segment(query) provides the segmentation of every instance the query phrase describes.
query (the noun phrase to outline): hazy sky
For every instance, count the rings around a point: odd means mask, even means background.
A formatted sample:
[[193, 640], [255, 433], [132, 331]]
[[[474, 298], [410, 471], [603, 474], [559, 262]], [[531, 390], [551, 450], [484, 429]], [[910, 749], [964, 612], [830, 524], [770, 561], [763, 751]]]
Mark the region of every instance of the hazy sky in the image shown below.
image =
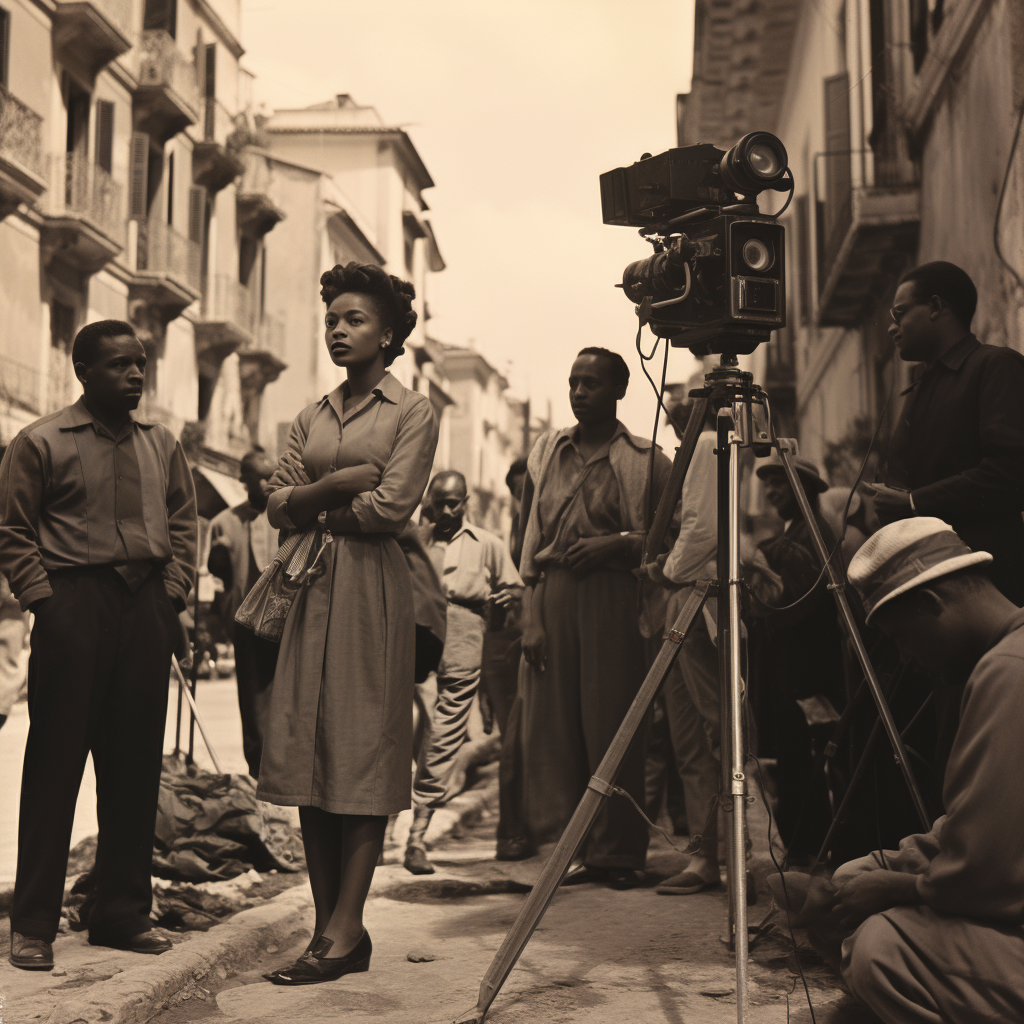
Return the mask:
[[[601, 221], [598, 174], [675, 145], [675, 96], [690, 89], [694, 0], [242, 0], [244, 64], [257, 75], [256, 98], [272, 107], [305, 106], [348, 92], [359, 104], [376, 106], [386, 123], [405, 126], [437, 185], [424, 194], [447, 269], [429, 279], [430, 334], [449, 343], [473, 343], [498, 369], [508, 373], [514, 392], [543, 405], [550, 397], [557, 426], [570, 422], [566, 380], [573, 355], [585, 344], [603, 345], [623, 353], [631, 367], [631, 385], [620, 415], [634, 431], [649, 435], [656, 406], [634, 348], [636, 321], [632, 306], [615, 286], [626, 264], [651, 252], [631, 228], [604, 226]], [[669, 379], [686, 379], [696, 366], [684, 350], [672, 351]]]

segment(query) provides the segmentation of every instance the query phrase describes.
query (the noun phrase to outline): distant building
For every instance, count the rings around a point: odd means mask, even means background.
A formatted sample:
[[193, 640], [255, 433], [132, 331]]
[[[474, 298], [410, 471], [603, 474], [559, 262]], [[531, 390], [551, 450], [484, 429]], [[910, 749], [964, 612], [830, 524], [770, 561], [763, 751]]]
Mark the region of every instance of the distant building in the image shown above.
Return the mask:
[[288, 212], [288, 218], [267, 241], [266, 309], [283, 324], [287, 369], [262, 400], [260, 436], [268, 447], [281, 449], [289, 424], [300, 408], [336, 387], [341, 378], [325, 347], [319, 277], [325, 269], [354, 260], [379, 264], [391, 273], [415, 284], [418, 325], [392, 370], [402, 383], [430, 395], [439, 414], [449, 402], [436, 381], [431, 395], [424, 347], [428, 308], [429, 275], [445, 269], [421, 193], [435, 184], [405, 130], [386, 125], [373, 107], [359, 106], [344, 94], [327, 103], [296, 110], [276, 110], [262, 125], [266, 148], [260, 151], [268, 166], [272, 200]]
[[280, 332], [263, 311], [263, 237], [284, 215], [268, 202], [259, 168], [249, 150], [259, 137], [248, 111], [250, 78], [239, 66], [239, 0], [89, 0], [85, 2], [2, 0], [0, 7], [0, 369], [0, 439], [5, 440], [36, 417], [74, 401], [81, 392], [70, 362], [70, 343], [82, 324], [106, 317], [132, 321], [150, 356], [140, 416], [164, 422], [181, 437], [207, 485], [200, 498], [208, 514], [243, 494], [236, 480], [238, 459], [252, 443], [251, 410], [266, 384], [282, 371]]
[[1024, 4], [1015, 0], [790, 0], [754, 4], [741, 0], [697, 0], [693, 89], [680, 100], [680, 143], [712, 142], [725, 147], [755, 128], [773, 131], [785, 142], [796, 183], [795, 199], [783, 219], [787, 229], [789, 327], [756, 354], [759, 377], [791, 397], [790, 413], [805, 455], [833, 469], [834, 477], [849, 477], [850, 453], [863, 447], [892, 392], [907, 381], [907, 366], [895, 360], [886, 332], [898, 277], [913, 265], [942, 258], [963, 266], [978, 284], [980, 300], [974, 328], [981, 340], [1024, 350], [1024, 147], [1018, 137], [1024, 93]]
[[446, 344], [428, 338], [427, 349], [452, 403], [446, 414], [446, 457], [436, 459], [436, 469], [452, 468], [466, 475], [469, 492], [469, 515], [472, 521], [500, 535], [507, 535], [511, 521], [510, 502], [505, 477], [512, 462], [526, 453], [525, 446], [528, 436], [525, 417], [529, 416], [529, 403], [514, 399], [508, 393], [508, 381], [487, 359], [473, 348]]

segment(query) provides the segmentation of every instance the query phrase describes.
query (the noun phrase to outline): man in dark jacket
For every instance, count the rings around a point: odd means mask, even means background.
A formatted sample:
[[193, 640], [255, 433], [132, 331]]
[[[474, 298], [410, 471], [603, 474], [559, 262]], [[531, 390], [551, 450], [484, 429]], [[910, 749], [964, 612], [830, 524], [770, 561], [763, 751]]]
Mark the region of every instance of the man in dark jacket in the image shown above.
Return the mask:
[[[842, 660], [842, 641], [834, 607], [808, 527], [778, 455], [758, 466], [756, 473], [765, 483], [765, 497], [784, 524], [782, 532], [758, 545], [761, 557], [782, 586], [766, 605], [755, 601], [755, 611], [760, 613], [758, 635], [766, 677], [765, 712], [770, 719], [761, 726], [775, 740], [777, 761], [776, 778], [778, 794], [777, 824], [791, 861], [814, 856], [832, 821], [827, 782], [823, 775], [814, 776], [815, 742], [827, 739], [828, 726], [845, 703]], [[792, 461], [826, 544], [831, 549], [836, 541], [820, 513], [819, 498], [827, 487], [813, 463], [797, 457]]]
[[892, 437], [887, 466], [889, 486], [876, 483], [876, 508], [883, 523], [919, 515], [938, 517], [948, 522], [972, 549], [993, 554], [992, 581], [1014, 604], [1024, 605], [1024, 400], [1024, 356], [1014, 350], [981, 344], [969, 330], [977, 303], [977, 292], [968, 274], [951, 263], [935, 262], [922, 265], [906, 274], [898, 287], [891, 312], [894, 323], [889, 330], [903, 361], [921, 363], [921, 372], [909, 389]]

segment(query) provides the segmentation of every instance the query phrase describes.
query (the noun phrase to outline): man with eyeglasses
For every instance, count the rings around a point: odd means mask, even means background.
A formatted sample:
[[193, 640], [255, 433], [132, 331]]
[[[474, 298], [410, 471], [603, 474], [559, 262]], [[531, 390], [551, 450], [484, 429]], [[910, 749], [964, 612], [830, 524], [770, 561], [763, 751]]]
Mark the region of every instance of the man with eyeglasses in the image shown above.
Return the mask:
[[977, 290], [967, 273], [949, 262], [928, 262], [904, 275], [896, 292], [889, 332], [903, 361], [923, 364], [915, 382], [904, 392], [905, 402], [894, 429], [887, 464], [887, 484], [874, 484], [876, 508], [881, 521], [889, 522], [917, 515], [938, 517], [948, 522], [972, 549], [992, 553], [991, 578], [1000, 591], [1017, 605], [1024, 605], [1024, 389], [1024, 356], [1012, 349], [980, 343], [969, 329], [977, 306]]

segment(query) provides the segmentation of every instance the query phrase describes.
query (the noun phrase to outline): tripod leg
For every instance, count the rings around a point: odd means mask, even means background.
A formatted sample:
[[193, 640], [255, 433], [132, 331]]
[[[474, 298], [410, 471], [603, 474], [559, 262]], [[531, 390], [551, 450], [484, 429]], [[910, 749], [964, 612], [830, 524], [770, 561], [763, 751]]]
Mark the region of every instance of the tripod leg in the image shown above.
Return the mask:
[[615, 776], [630, 744], [678, 654], [680, 644], [684, 641], [706, 600], [711, 584], [702, 581], [696, 585], [668, 634], [664, 644], [589, 783], [587, 789], [512, 927], [507, 934], [482, 980], [476, 1008], [458, 1019], [457, 1024], [480, 1024], [528, 942], [555, 894], [573, 857], [585, 839], [605, 799], [612, 795]]
[[728, 863], [729, 917], [731, 944], [735, 951], [736, 973], [737, 1019], [742, 1024], [748, 1003], [748, 941], [746, 863], [746, 742], [744, 724], [745, 699], [741, 651], [741, 588], [739, 528], [740, 520], [739, 448], [743, 441], [743, 425], [736, 420], [745, 412], [735, 407], [720, 409], [718, 421], [718, 559], [719, 589], [718, 594], [720, 673], [723, 690], [723, 742], [722, 746], [723, 794], [729, 794]]
[[806, 494], [791, 461], [790, 452], [780, 444], [779, 453], [790, 485], [813, 539], [814, 544], [829, 579], [829, 585], [838, 609], [840, 623], [854, 649], [880, 716], [881, 721], [923, 827], [926, 832], [931, 828], [931, 823], [921, 794], [908, 761], [906, 751], [859, 632], [845, 593], [845, 583], [833, 563], [815, 519]]

